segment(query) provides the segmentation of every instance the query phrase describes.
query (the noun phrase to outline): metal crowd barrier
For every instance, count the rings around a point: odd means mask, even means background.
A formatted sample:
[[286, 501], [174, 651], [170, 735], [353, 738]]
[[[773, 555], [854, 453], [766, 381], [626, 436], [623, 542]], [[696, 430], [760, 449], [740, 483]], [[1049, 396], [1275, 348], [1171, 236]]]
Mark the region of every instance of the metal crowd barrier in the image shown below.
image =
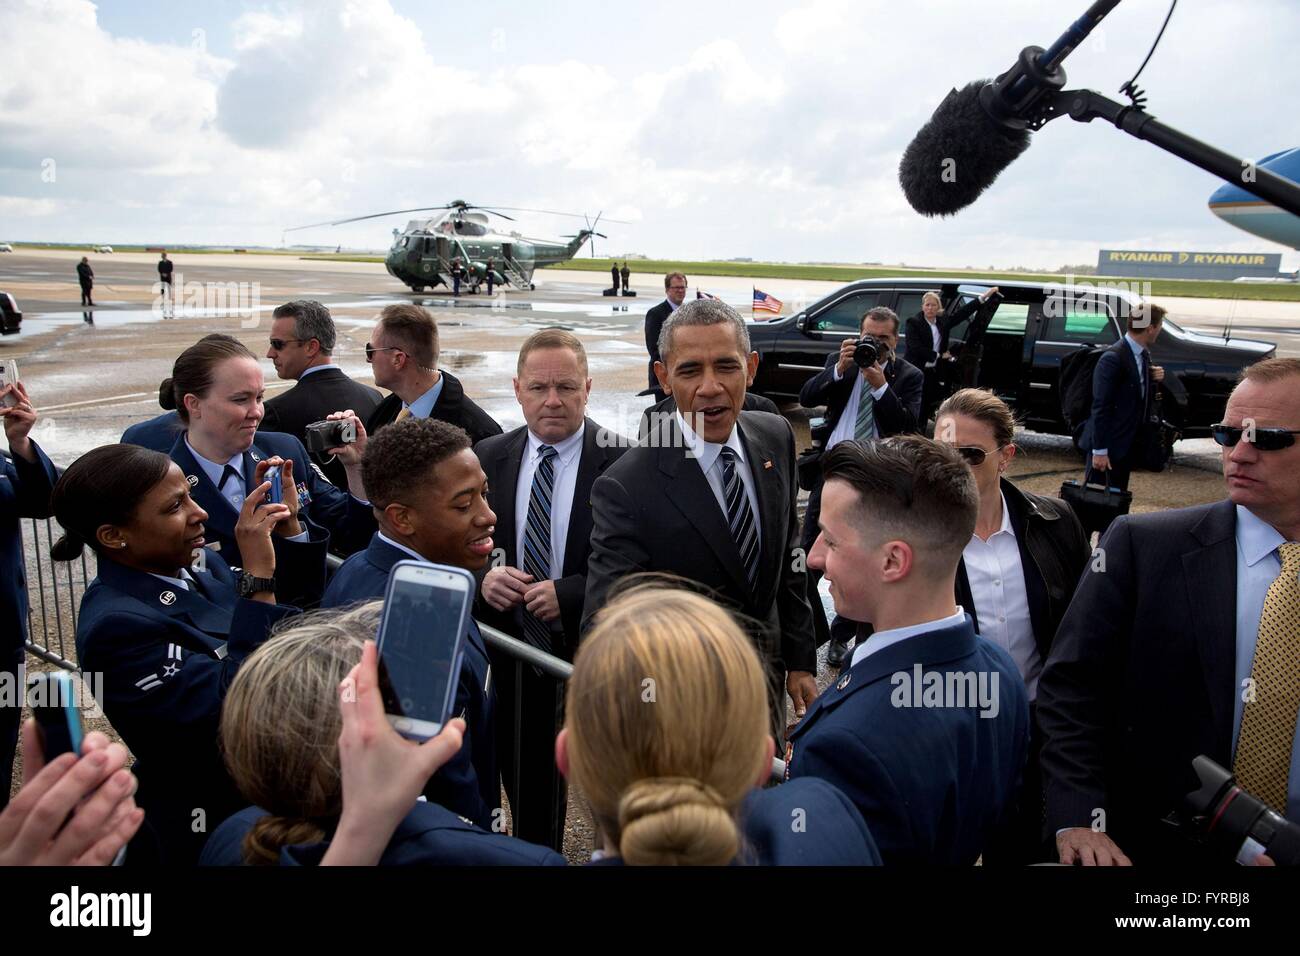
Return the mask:
[[[27, 653], [69, 671], [77, 671], [75, 638], [77, 615], [81, 598], [95, 573], [93, 552], [88, 549], [78, 561], [64, 563], [52, 561], [48, 551], [59, 532], [52, 519], [31, 519], [22, 526], [29, 599]], [[514, 749], [512, 755], [515, 780], [519, 779], [523, 668], [530, 665], [560, 682], [567, 681], [573, 673], [573, 664], [486, 625], [479, 626], [487, 646], [513, 659], [515, 670], [514, 695]], [[772, 779], [779, 782], [784, 779], [785, 764], [780, 758], [773, 758]], [[343, 563], [339, 557], [327, 555], [327, 573], [331, 574]]]

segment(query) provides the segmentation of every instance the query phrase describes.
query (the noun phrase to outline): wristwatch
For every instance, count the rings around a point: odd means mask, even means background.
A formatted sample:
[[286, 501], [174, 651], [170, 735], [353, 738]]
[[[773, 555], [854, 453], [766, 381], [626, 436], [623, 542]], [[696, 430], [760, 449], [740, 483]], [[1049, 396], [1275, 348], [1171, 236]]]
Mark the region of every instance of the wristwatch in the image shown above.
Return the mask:
[[265, 578], [257, 577], [245, 571], [241, 571], [237, 579], [236, 586], [237, 597], [248, 598], [259, 592], [275, 592], [275, 577]]

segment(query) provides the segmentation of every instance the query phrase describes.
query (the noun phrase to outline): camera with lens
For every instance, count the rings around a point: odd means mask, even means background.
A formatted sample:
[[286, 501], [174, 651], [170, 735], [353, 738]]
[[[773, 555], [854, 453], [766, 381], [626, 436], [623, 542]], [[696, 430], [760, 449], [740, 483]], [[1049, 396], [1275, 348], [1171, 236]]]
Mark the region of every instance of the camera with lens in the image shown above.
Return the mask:
[[310, 453], [327, 454], [329, 449], [352, 443], [356, 441], [356, 432], [355, 423], [351, 420], [338, 420], [334, 421], [320, 421], [307, 424], [305, 431], [305, 446]]
[[853, 358], [854, 364], [860, 368], [868, 368], [887, 358], [890, 350], [887, 344], [874, 336], [867, 335], [860, 339], [854, 349]]
[[1200, 787], [1186, 796], [1184, 822], [1197, 842], [1207, 845], [1214, 853], [1228, 859], [1238, 859], [1265, 853], [1278, 866], [1300, 866], [1300, 826], [1286, 819], [1256, 797], [1240, 788], [1231, 773], [1204, 755], [1194, 758], [1192, 765]]

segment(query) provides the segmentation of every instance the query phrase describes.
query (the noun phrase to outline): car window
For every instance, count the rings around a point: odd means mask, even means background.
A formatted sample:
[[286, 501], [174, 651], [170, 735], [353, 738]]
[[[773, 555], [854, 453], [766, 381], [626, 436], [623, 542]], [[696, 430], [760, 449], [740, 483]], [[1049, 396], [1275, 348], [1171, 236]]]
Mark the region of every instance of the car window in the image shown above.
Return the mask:
[[902, 322], [920, 313], [922, 300], [925, 293], [921, 292], [904, 292], [899, 294], [895, 310]]
[[1023, 334], [1026, 329], [1029, 305], [1022, 303], [1013, 303], [1003, 301], [997, 308], [987, 328], [987, 332], [998, 332]]
[[874, 290], [851, 295], [837, 302], [816, 316], [809, 324], [809, 329], [813, 331], [843, 333], [847, 335], [859, 335], [863, 314], [878, 304], [880, 294]]
[[1079, 308], [1070, 308], [1062, 314], [1057, 310], [1053, 310], [1055, 314], [1048, 315], [1046, 327], [1042, 337], [1046, 340], [1050, 341], [1097, 345], [1109, 345], [1117, 340], [1118, 334], [1110, 317], [1103, 309]]

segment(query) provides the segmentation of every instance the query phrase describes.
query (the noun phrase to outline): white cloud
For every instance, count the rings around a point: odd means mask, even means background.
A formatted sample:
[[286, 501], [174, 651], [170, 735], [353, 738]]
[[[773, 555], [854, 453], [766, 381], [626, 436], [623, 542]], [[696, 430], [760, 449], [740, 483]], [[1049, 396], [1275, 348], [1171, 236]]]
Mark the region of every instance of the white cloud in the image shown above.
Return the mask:
[[[383, 0], [339, 0], [248, 9], [234, 18], [229, 58], [213, 56], [200, 47], [113, 37], [98, 24], [94, 5], [84, 0], [11, 1], [0, 7], [0, 32], [25, 39], [9, 46], [0, 80], [0, 210], [14, 237], [122, 241], [275, 243], [285, 227], [305, 221], [463, 199], [608, 214], [635, 224], [609, 227], [612, 248], [676, 256], [1052, 265], [1093, 260], [1098, 246], [1152, 241], [1174, 247], [1261, 248], [1267, 245], [1221, 224], [1204, 208], [1213, 178], [1099, 123], [1054, 122], [981, 200], [951, 220], [923, 220], [906, 207], [895, 177], [901, 151], [949, 87], [1002, 70], [1025, 43], [1048, 43], [1069, 21], [1056, 5], [1010, 0], [974, 8], [960, 1], [814, 0], [773, 13], [765, 44], [716, 35], [629, 67], [602, 31], [574, 22], [574, 48], [537, 52], [527, 64], [494, 53], [454, 66], [442, 54], [447, 37], [430, 35]], [[1255, 156], [1300, 142], [1300, 131], [1285, 106], [1300, 94], [1300, 77], [1289, 67], [1300, 31], [1300, 12], [1280, 0], [1249, 0], [1235, 5], [1181, 8], [1142, 82], [1151, 92], [1153, 113], [1231, 151]], [[1074, 84], [1112, 92], [1144, 55], [1163, 12], [1121, 6], [1067, 64]], [[396, 218], [298, 235], [309, 241], [379, 246]], [[551, 220], [523, 219], [529, 234], [570, 231]], [[55, 182], [41, 179], [44, 159], [55, 159]]]

